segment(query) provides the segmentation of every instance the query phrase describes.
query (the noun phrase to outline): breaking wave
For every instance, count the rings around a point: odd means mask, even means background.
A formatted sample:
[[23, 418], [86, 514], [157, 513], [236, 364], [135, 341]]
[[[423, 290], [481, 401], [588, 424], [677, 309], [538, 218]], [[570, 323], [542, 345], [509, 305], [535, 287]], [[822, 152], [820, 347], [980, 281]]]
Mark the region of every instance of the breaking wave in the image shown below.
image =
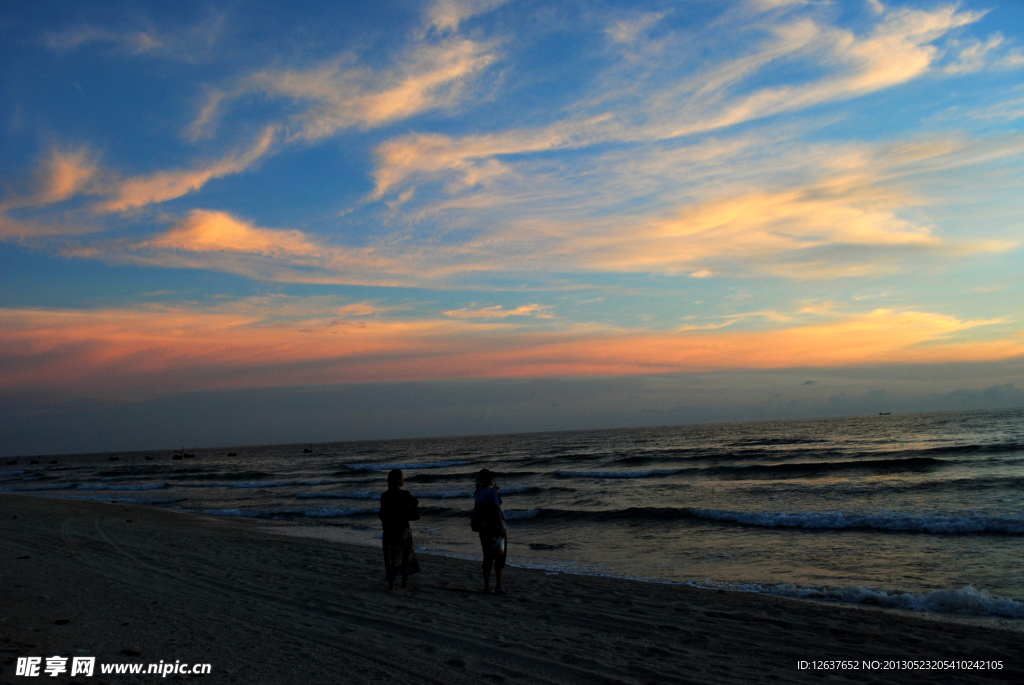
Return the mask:
[[376, 471], [398, 469], [418, 469], [441, 468], [452, 466], [458, 466], [472, 463], [469, 461], [441, 461], [439, 462], [429, 462], [398, 464], [345, 464], [346, 468], [353, 470], [371, 470]]
[[377, 509], [359, 508], [331, 509], [324, 508], [320, 509], [277, 509], [245, 510], [237, 509], [205, 509], [198, 512], [203, 514], [233, 517], [256, 518], [266, 518], [273, 519], [291, 517], [329, 518], [377, 513]]
[[1003, 517], [942, 514], [927, 515], [892, 512], [871, 514], [849, 513], [838, 511], [812, 512], [748, 512], [693, 508], [688, 508], [687, 512], [694, 517], [712, 520], [729, 521], [747, 525], [766, 527], [785, 527], [815, 529], [868, 529], [892, 531], [922, 532], [944, 534], [987, 533], [1024, 534], [1024, 516]]
[[161, 489], [167, 487], [168, 483], [156, 483], [154, 484], [137, 484], [133, 485], [125, 484], [94, 485], [86, 484], [78, 484], [75, 489], [84, 490], [152, 490]]
[[687, 583], [699, 587], [711, 587], [735, 591], [749, 592], [801, 599], [866, 605], [905, 610], [962, 614], [980, 616], [995, 616], [1011, 618], [1024, 618], [1024, 602], [1006, 598], [995, 597], [985, 590], [979, 590], [970, 585], [957, 589], [942, 589], [924, 593], [880, 590], [866, 586], [806, 586], [791, 584], [764, 585], [755, 583]]
[[648, 470], [624, 471], [567, 471], [559, 470], [555, 472], [557, 476], [568, 477], [612, 478], [639, 478], [671, 475], [679, 473], [684, 469], [652, 469]]

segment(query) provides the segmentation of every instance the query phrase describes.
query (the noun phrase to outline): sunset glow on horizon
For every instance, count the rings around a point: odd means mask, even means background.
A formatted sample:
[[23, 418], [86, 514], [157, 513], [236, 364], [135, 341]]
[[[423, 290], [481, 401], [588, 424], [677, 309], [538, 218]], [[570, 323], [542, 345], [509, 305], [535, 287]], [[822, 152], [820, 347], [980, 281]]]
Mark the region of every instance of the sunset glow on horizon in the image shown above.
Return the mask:
[[[995, 380], [1024, 384], [1024, 252], [1024, 4], [1010, 2], [762, 0], [545, 3], [498, 0], [322, 4], [297, 8], [267, 0], [253, 5], [43, 2], [5, 8], [0, 215], [0, 408], [6, 424], [85, 401], [108, 407], [176, 393], [479, 379], [570, 379], [737, 372], [892, 370], [892, 385], [868, 385], [898, 394], [901, 369], [958, 364], [955, 376], [933, 392], [982, 391], [992, 383], [991, 364], [1003, 365]], [[31, 450], [38, 435], [11, 430], [0, 453]], [[109, 443], [57, 442], [51, 449], [100, 449]], [[819, 385], [820, 402], [852, 388]]]

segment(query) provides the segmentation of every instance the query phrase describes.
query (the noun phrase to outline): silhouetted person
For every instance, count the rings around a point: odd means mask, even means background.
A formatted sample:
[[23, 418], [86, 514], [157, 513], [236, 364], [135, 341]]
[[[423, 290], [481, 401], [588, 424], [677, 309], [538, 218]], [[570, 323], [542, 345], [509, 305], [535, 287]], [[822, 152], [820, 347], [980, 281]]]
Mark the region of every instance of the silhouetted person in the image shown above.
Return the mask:
[[392, 469], [388, 475], [388, 490], [381, 494], [379, 517], [382, 522], [383, 531], [382, 538], [384, 559], [389, 590], [394, 590], [396, 569], [401, 573], [401, 587], [408, 587], [408, 574], [419, 572], [419, 566], [413, 548], [413, 542], [409, 522], [420, 519], [418, 511], [418, 500], [409, 492], [400, 488], [405, 483], [401, 469]]
[[483, 565], [484, 593], [490, 593], [490, 574], [493, 566], [495, 573], [495, 594], [506, 594], [503, 584], [503, 579], [507, 550], [507, 535], [505, 521], [501, 507], [502, 501], [499, 491], [499, 487], [495, 481], [495, 474], [487, 469], [481, 469], [476, 480], [474, 519], [474, 529], [478, 531], [483, 552]]

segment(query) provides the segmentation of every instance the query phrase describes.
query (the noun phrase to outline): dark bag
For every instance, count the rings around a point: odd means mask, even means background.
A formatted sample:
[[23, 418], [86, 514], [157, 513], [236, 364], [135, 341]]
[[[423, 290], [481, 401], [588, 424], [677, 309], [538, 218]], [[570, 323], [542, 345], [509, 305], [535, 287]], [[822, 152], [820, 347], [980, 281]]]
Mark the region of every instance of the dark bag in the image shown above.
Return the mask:
[[408, 521], [415, 521], [420, 519], [420, 515], [418, 511], [418, 500], [410, 496], [409, 500], [406, 504], [407, 513], [408, 517]]

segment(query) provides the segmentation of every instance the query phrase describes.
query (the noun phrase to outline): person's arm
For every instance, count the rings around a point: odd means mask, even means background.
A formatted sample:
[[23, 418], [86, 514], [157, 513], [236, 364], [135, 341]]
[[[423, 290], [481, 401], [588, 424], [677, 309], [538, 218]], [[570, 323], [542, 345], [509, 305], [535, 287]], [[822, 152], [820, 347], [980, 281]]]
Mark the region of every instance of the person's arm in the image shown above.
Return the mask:
[[418, 510], [418, 499], [411, 495], [411, 493], [407, 493], [407, 505], [405, 514], [407, 522], [412, 521], [419, 520], [420, 516]]

